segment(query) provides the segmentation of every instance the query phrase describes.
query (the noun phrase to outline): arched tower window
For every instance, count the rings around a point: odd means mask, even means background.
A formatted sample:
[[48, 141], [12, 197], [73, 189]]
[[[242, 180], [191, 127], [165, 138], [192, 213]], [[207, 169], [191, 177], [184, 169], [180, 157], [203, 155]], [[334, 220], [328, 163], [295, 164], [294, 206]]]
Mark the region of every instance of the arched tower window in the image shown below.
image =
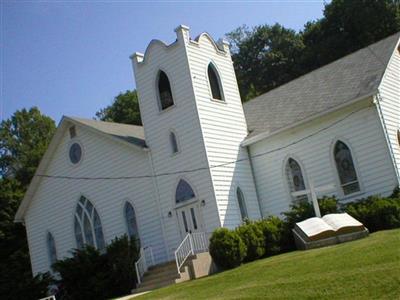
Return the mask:
[[241, 215], [242, 220], [244, 220], [248, 218], [247, 207], [246, 209], [245, 199], [242, 191], [239, 186], [236, 191], [237, 196], [237, 200], [238, 202]]
[[192, 188], [185, 180], [181, 179], [178, 184], [176, 189], [176, 193], [175, 197], [176, 203], [177, 204], [184, 202], [191, 199], [195, 198], [195, 194]]
[[134, 209], [132, 205], [128, 202], [125, 203], [124, 211], [128, 232], [129, 237], [135, 239], [137, 242], [140, 239], [139, 234], [137, 222], [136, 214]]
[[336, 166], [341, 187], [343, 191], [344, 195], [347, 195], [360, 191], [360, 187], [359, 183], [351, 152], [348, 146], [343, 142], [339, 140], [336, 143], [334, 147], [334, 153], [333, 153]]
[[296, 192], [302, 191], [306, 189], [306, 187], [304, 179], [302, 170], [300, 165], [295, 159], [291, 158], [289, 158], [286, 163], [285, 170], [288, 182], [289, 189], [292, 196], [293, 200], [298, 201], [305, 200], [309, 199], [307, 195], [293, 196], [292, 194]]
[[207, 70], [209, 82], [210, 87], [212, 95], [212, 98], [218, 100], [224, 100], [222, 90], [221, 80], [215, 67], [211, 62], [208, 66], [208, 70]]
[[49, 260], [51, 267], [57, 260], [57, 255], [55, 241], [52, 234], [49, 232], [48, 231], [46, 238], [47, 248]]
[[158, 86], [159, 100], [160, 110], [163, 110], [173, 105], [174, 103], [172, 95], [172, 91], [171, 89], [170, 82], [165, 72], [161, 71], [160, 70], [158, 77]]
[[179, 150], [177, 141], [175, 133], [171, 131], [169, 137], [170, 142], [172, 151], [173, 154], [177, 153]]
[[96, 210], [90, 201], [83, 196], [82, 195], [78, 202], [75, 213], [74, 222], [75, 236], [78, 248], [81, 249], [86, 245], [89, 245], [94, 247], [101, 251], [105, 249], [105, 243], [100, 218]]

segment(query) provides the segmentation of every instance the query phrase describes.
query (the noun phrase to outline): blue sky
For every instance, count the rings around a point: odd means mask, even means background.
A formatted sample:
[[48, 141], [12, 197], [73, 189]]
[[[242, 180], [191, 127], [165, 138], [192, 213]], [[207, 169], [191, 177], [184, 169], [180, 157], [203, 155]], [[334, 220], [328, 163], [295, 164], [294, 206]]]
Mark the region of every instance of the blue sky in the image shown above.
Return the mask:
[[172, 2], [134, 1], [56, 1], [2, 1], [1, 9], [1, 118], [8, 118], [15, 110], [27, 107], [38, 106], [43, 113], [50, 116], [58, 122], [63, 115], [78, 116], [92, 118], [97, 110], [110, 104], [118, 93], [135, 87], [129, 55], [136, 51], [144, 52], [151, 39], [157, 38], [169, 43], [174, 41], [176, 36], [173, 30], [179, 24], [189, 25], [192, 38], [206, 30], [216, 39], [243, 24], [251, 26], [278, 22], [289, 28], [300, 30], [307, 21], [322, 17], [323, 1], [284, 2], [280, 1], [260, 2], [209, 2], [176, 1]]

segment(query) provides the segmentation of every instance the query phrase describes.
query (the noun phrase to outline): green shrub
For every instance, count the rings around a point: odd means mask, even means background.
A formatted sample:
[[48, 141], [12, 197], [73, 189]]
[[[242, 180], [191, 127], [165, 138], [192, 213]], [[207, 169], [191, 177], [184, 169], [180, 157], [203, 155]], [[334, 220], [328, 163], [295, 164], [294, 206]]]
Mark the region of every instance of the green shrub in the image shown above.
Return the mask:
[[131, 242], [126, 235], [122, 237], [114, 239], [107, 247], [105, 253], [101, 253], [93, 247], [88, 246], [80, 250], [73, 250], [71, 257], [56, 262], [53, 266], [54, 271], [58, 272], [60, 277], [56, 284], [61, 287], [60, 293], [63, 299], [106, 299], [127, 294], [135, 287], [135, 282], [136, 276], [134, 264], [138, 257], [138, 250], [135, 242]]
[[368, 228], [370, 232], [374, 232], [380, 230], [396, 228], [400, 227], [400, 199], [392, 198], [383, 198], [376, 196], [372, 196], [365, 199], [358, 200], [357, 202], [352, 202], [344, 206], [344, 210], [349, 214], [362, 223]]
[[246, 246], [247, 250], [243, 261], [247, 262], [255, 260], [263, 256], [265, 252], [265, 237], [261, 227], [257, 223], [248, 221], [236, 229], [236, 230], [242, 240]]
[[139, 250], [135, 240], [130, 241], [128, 237], [125, 234], [124, 236], [115, 238], [107, 247], [106, 253], [110, 279], [110, 287], [113, 291], [113, 295], [122, 295], [129, 294], [135, 286], [136, 279], [135, 264], [139, 256]]
[[265, 256], [269, 256], [277, 254], [281, 252], [282, 241], [282, 237], [284, 222], [279, 218], [275, 216], [271, 216], [266, 219], [261, 220], [257, 222], [263, 233], [265, 240]]
[[210, 239], [210, 243], [209, 250], [210, 254], [217, 265], [222, 268], [232, 268], [240, 265], [243, 260], [245, 256], [247, 251], [246, 246], [236, 231], [232, 231], [228, 229], [224, 228], [217, 228], [213, 233]]

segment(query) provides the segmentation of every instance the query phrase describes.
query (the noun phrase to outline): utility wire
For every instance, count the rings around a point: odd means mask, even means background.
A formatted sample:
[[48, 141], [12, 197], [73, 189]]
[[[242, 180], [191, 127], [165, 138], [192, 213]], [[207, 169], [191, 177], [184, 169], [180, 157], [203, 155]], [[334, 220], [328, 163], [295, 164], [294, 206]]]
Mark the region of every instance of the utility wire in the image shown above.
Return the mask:
[[213, 165], [209, 167], [203, 167], [177, 171], [173, 172], [168, 172], [151, 175], [126, 176], [114, 177], [79, 177], [69, 176], [57, 175], [35, 174], [35, 176], [45, 178], [59, 179], [74, 180], [124, 180], [139, 179], [154, 178], [173, 175], [184, 174], [213, 169], [222, 167], [226, 167], [233, 164], [265, 156], [272, 153], [277, 152], [302, 142], [327, 130], [344, 121], [353, 115], [369, 107], [364, 107], [348, 114], [344, 117], [312, 133], [293, 142], [283, 146], [264, 152], [251, 156], [244, 158], [223, 163], [217, 165]]

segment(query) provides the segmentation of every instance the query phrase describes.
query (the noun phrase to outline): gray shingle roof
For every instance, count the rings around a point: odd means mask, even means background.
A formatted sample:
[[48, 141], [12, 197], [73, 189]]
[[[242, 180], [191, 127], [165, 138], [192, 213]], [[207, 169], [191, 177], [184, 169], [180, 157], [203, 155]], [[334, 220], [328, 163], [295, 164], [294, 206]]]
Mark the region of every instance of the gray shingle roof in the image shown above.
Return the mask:
[[144, 134], [144, 130], [142, 126], [124, 124], [109, 122], [73, 117], [66, 117], [72, 120], [87, 126], [91, 127], [104, 133], [123, 140], [130, 143], [140, 147], [146, 147], [145, 139]]
[[269, 134], [303, 120], [361, 97], [369, 95], [377, 90], [390, 58], [400, 37], [400, 32], [360, 50], [311, 72], [251, 100], [243, 105], [249, 132], [247, 139], [264, 132]]

